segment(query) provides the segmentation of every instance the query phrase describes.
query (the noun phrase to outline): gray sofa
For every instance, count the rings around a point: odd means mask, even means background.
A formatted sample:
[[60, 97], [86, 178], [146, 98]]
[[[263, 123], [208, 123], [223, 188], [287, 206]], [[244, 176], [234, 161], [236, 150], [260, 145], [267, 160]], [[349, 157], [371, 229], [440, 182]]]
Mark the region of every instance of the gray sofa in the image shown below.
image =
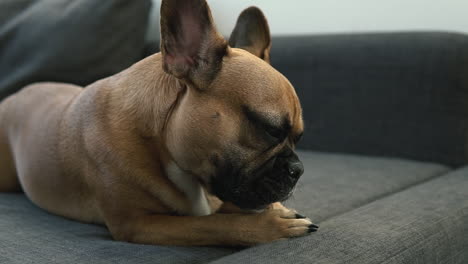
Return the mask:
[[[296, 88], [303, 106], [306, 131], [299, 147], [305, 170], [293, 197], [286, 204], [311, 218], [320, 225], [319, 231], [308, 236], [247, 248], [201, 247], [169, 247], [131, 244], [113, 241], [105, 227], [79, 223], [49, 214], [35, 206], [21, 193], [0, 193], [0, 263], [237, 263], [468, 263], [468, 158], [468, 35], [438, 32], [411, 32], [404, 33], [354, 34], [284, 37], [274, 37], [273, 42], [272, 65], [287, 76]], [[8, 93], [19, 87], [9, 85]], [[35, 74], [30, 80], [45, 78]]]
[[305, 237], [247, 248], [195, 247], [167, 247], [131, 244], [113, 241], [104, 227], [78, 223], [49, 214], [31, 204], [23, 194], [0, 194], [0, 263], [269, 263], [468, 263], [468, 167], [464, 167], [468, 160], [468, 36], [458, 34], [434, 33], [398, 33], [350, 35], [332, 35], [274, 38], [273, 65], [285, 74], [295, 86], [303, 105], [306, 130], [300, 153], [306, 170], [298, 185], [295, 194], [286, 204], [315, 220], [320, 226], [319, 231]]

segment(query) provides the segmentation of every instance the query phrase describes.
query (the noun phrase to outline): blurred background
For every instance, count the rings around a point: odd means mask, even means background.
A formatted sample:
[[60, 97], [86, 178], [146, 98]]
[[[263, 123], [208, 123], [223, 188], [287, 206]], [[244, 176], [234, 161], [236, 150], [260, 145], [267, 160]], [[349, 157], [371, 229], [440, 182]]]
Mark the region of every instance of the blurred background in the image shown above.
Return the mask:
[[[438, 30], [464, 32], [468, 32], [468, 21], [467, 17], [468, 1], [464, 0], [431, 1], [423, 0], [398, 0], [386, 1], [364, 0], [350, 1], [330, 0], [326, 1], [310, 0], [296, 0], [288, 2], [276, 0], [240, 0], [234, 1], [208, 0], [216, 23], [223, 35], [228, 36], [233, 28], [238, 15], [244, 8], [253, 5], [259, 6], [269, 20], [272, 35], [292, 35], [312, 33], [329, 33], [393, 31], [420, 30]], [[159, 38], [157, 29], [159, 22], [159, 12], [160, 0], [152, 0], [153, 4], [150, 27], [148, 31], [148, 38], [153, 41]]]

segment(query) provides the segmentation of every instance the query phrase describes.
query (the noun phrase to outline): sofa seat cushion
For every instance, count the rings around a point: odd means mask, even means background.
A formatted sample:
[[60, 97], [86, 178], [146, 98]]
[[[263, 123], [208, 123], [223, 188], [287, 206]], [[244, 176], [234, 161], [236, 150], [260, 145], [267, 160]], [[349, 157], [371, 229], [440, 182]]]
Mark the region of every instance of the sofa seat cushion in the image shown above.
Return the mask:
[[[139, 245], [113, 241], [105, 227], [79, 223], [49, 214], [33, 205], [21, 194], [0, 194], [0, 263], [153, 263], [205, 263], [237, 252], [236, 248], [208, 247], [165, 247], [146, 245]], [[382, 197], [436, 177], [449, 169], [441, 165], [401, 160], [321, 153], [299, 152], [305, 167], [305, 172], [298, 186], [295, 196], [287, 203], [318, 222], [346, 212]], [[325, 233], [327, 229], [326, 224], [317, 234]], [[367, 212], [370, 216], [373, 212]]]
[[141, 264], [146, 263], [150, 264], [161, 263], [204, 263], [236, 251], [235, 249], [202, 247], [168, 247], [134, 244], [123, 242], [114, 241], [105, 227], [80, 223], [49, 214], [33, 205], [24, 195], [0, 193], [0, 263], [17, 264], [23, 264], [32, 263], [36, 264], [45, 263], [82, 263], [87, 264], [130, 263]]
[[444, 263], [468, 263], [468, 167], [456, 171], [381, 199], [341, 215], [322, 222], [319, 231], [309, 236], [290, 240], [263, 245], [245, 250], [214, 262], [215, 263], [262, 263], [268, 261], [269, 264], [281, 263], [293, 263], [297, 264], [308, 263], [318, 263], [335, 264], [339, 263], [356, 264], [378, 263], [383, 264], [421, 264]]
[[321, 153], [304, 151], [298, 152], [304, 165], [304, 173], [297, 185], [294, 195], [285, 204], [290, 207], [309, 217], [315, 222], [319, 222], [331, 217], [345, 212], [390, 194], [397, 192], [446, 173], [449, 169], [444, 166], [432, 163], [428, 163], [398, 159], [350, 155]]

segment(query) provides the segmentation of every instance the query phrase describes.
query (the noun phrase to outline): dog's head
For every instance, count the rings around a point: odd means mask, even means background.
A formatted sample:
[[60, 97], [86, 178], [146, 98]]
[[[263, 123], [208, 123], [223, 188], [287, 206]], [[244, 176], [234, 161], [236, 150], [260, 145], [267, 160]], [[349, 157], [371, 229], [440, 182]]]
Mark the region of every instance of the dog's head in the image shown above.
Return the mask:
[[230, 38], [229, 43], [216, 31], [208, 5], [205, 0], [163, 0], [161, 8], [161, 48], [164, 70], [179, 79], [185, 89], [174, 108], [167, 126], [166, 137], [167, 148], [173, 160], [182, 170], [195, 176], [222, 200], [231, 202], [242, 208], [251, 209], [261, 208], [273, 202], [284, 200], [289, 196], [297, 181], [303, 172], [303, 167], [294, 151], [294, 146], [301, 136], [303, 129], [300, 103], [293, 87], [287, 79], [269, 64], [270, 35], [266, 19], [258, 8], [252, 7], [243, 11]]

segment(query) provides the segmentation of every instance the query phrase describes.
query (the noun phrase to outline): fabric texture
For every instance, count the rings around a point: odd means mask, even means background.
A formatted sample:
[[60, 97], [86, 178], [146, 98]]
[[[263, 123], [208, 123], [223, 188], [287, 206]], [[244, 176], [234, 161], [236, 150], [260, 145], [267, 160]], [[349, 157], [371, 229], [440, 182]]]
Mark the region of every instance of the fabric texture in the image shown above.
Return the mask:
[[319, 231], [308, 236], [254, 247], [212, 262], [214, 264], [259, 263], [332, 264], [344, 263], [351, 264], [431, 264], [448, 263], [457, 264], [468, 263], [468, 167], [459, 170], [376, 201], [321, 223]]
[[23, 194], [10, 194], [0, 193], [0, 263], [10, 264], [73, 263], [94, 264], [123, 263], [154, 264], [158, 263], [165, 264], [179, 263], [186, 264], [205, 263], [209, 261], [234, 252], [236, 249], [222, 248], [194, 247], [167, 247], [135, 244], [113, 241], [106, 228], [101, 226], [84, 224], [51, 215], [33, 205]]
[[[51, 215], [33, 205], [21, 194], [0, 194], [0, 263], [24, 264], [29, 263], [159, 263], [167, 264], [178, 263], [205, 263], [236, 252], [236, 248], [208, 247], [167, 247], [131, 244], [113, 241], [105, 227], [84, 224]], [[305, 173], [301, 180], [295, 197], [288, 204], [310, 217], [316, 222], [321, 222], [333, 216], [344, 213], [371, 201], [442, 174], [448, 170], [445, 166], [433, 164], [400, 160], [332, 154], [308, 153], [301, 152], [300, 154], [305, 166]]]
[[468, 35], [434, 32], [410, 32], [404, 33], [349, 34], [287, 37], [273, 37], [271, 55], [272, 65], [286, 76], [295, 87], [302, 104], [305, 122], [305, 133], [299, 147], [316, 151], [344, 152], [368, 155], [390, 156], [434, 162], [457, 166], [468, 163], [468, 77]]
[[350, 155], [318, 153], [300, 151], [299, 155], [304, 165], [304, 175], [300, 178], [293, 196], [284, 204], [309, 217], [315, 222], [319, 223], [324, 220], [348, 211], [388, 195], [447, 173], [449, 169], [444, 166], [436, 164], [388, 158], [371, 157]]
[[24, 0], [5, 0], [0, 2], [0, 100], [13, 93], [30, 83], [42, 81], [54, 81], [85, 85], [123, 70], [142, 58], [144, 50], [144, 38], [151, 4], [150, 0], [129, 1], [125, 0], [106, 1], [84, 0], [71, 1], [67, 0], [46, 1]]

